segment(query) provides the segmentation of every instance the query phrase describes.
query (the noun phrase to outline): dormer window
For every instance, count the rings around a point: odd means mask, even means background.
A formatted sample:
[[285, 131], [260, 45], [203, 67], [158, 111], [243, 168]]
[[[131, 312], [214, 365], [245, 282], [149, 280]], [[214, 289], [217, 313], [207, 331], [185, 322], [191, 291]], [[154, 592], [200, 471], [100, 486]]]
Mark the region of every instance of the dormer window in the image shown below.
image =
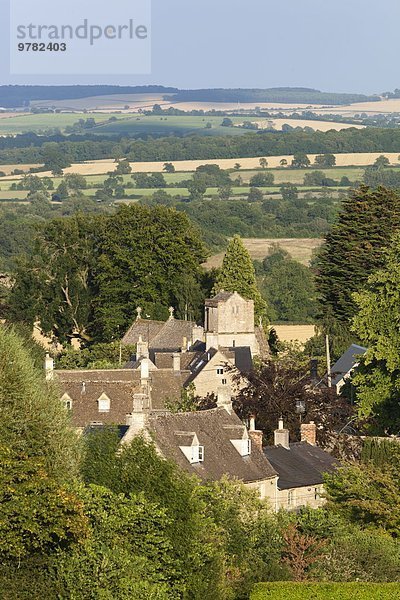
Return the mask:
[[71, 411], [72, 409], [72, 400], [68, 394], [66, 393], [62, 396], [61, 400], [66, 410]]
[[231, 442], [242, 457], [249, 456], [251, 453], [251, 439], [247, 438], [245, 439], [235, 440], [231, 440]]
[[200, 463], [204, 461], [204, 446], [200, 445], [197, 435], [193, 432], [184, 432], [180, 431], [175, 433], [176, 438], [177, 436], [179, 447], [180, 449], [190, 463], [191, 464], [196, 464]]
[[110, 412], [110, 406], [111, 402], [107, 395], [103, 393], [99, 398], [97, 401], [98, 408], [98, 412], [101, 413], [106, 413]]

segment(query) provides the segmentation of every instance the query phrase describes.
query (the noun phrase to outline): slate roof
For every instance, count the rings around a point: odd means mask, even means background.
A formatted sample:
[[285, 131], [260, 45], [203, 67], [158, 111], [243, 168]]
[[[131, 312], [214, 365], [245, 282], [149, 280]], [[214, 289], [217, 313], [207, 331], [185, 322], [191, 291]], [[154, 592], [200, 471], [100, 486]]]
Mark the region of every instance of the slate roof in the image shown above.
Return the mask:
[[264, 448], [264, 453], [273, 467], [279, 475], [278, 484], [278, 489], [288, 489], [323, 484], [323, 473], [333, 471], [338, 464], [336, 460], [329, 454], [318, 447], [305, 442], [299, 442], [290, 444], [290, 449], [287, 449], [282, 446], [270, 446]]
[[[230, 440], [235, 439], [241, 439], [245, 428], [235, 413], [229, 414], [223, 407], [211, 410], [188, 413], [169, 414], [160, 416], [150, 416], [148, 425], [150, 432], [154, 434], [155, 443], [165, 458], [170, 459], [183, 469], [191, 474], [195, 474], [203, 480], [218, 480], [225, 475], [236, 478], [248, 483], [265, 480], [276, 476], [276, 472], [262, 451], [253, 444], [250, 456], [242, 457]], [[204, 447], [204, 462], [191, 464], [178, 446], [184, 446], [182, 439], [189, 440], [188, 446], [196, 433], [200, 445]]]
[[332, 384], [336, 385], [340, 382], [344, 375], [350, 372], [359, 361], [359, 356], [364, 355], [367, 350], [367, 348], [354, 344], [352, 344], [349, 348], [338, 360], [331, 369], [332, 379]]

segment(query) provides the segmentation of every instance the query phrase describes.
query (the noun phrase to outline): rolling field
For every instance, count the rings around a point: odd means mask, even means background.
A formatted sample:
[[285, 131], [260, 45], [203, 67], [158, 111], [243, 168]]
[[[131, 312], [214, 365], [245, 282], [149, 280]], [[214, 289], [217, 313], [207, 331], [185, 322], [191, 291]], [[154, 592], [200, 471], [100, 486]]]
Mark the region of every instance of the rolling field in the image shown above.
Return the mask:
[[[274, 176], [274, 183], [278, 185], [284, 183], [291, 183], [299, 185], [303, 184], [304, 175], [314, 170], [323, 171], [328, 178], [339, 180], [344, 176], [348, 177], [351, 181], [357, 181], [362, 180], [364, 169], [361, 167], [341, 167], [325, 168], [312, 165], [312, 166], [307, 169], [267, 169], [263, 171], [259, 170], [256, 172], [272, 173]], [[239, 173], [244, 183], [248, 183], [255, 173], [255, 170], [240, 170]], [[231, 176], [234, 181], [238, 174], [236, 173], [232, 173]]]
[[[241, 169], [233, 173], [237, 176], [248, 170], [260, 170], [259, 157], [252, 158], [218, 159], [171, 161], [178, 173], [189, 173], [195, 171], [197, 167], [206, 164], [217, 164], [222, 169], [233, 170], [236, 163], [241, 164]], [[385, 155], [393, 165], [398, 165], [399, 153], [347, 153], [345, 154], [336, 154], [337, 167], [361, 167], [373, 164], [378, 156]], [[76, 163], [64, 170], [64, 173], [77, 173], [88, 176], [103, 175], [115, 170], [117, 164], [111, 159], [91, 161], [81, 163]], [[269, 168], [275, 169], [274, 174], [279, 177], [279, 181], [290, 181], [294, 178], [299, 177], [299, 172], [304, 177], [305, 170], [294, 170], [280, 167], [280, 162], [283, 158], [290, 163], [293, 157], [289, 155], [267, 157]], [[163, 172], [164, 161], [160, 162], [143, 162], [131, 163], [132, 172]], [[22, 165], [0, 165], [0, 170], [9, 173], [16, 168], [22, 168]], [[16, 180], [22, 177], [21, 176], [8, 176], [6, 180]], [[51, 172], [41, 172], [38, 176], [51, 176]], [[314, 163], [315, 155], [309, 154], [309, 159]], [[306, 172], [318, 168], [312, 165]], [[329, 168], [321, 170], [329, 172]], [[351, 177], [346, 170], [347, 176]]]
[[304, 344], [316, 334], [316, 330], [314, 325], [281, 325], [283, 324], [276, 325], [272, 324], [273, 329], [275, 329], [277, 334], [280, 341], [287, 342], [299, 342], [302, 344]]
[[316, 131], [320, 131], [325, 132], [331, 130], [339, 131], [344, 129], [353, 128], [361, 129], [365, 127], [361, 125], [356, 125], [337, 122], [333, 122], [320, 120], [292, 119], [281, 119], [264, 120], [254, 120], [251, 122], [257, 123], [260, 129], [268, 129], [272, 120], [274, 129], [280, 131], [285, 124], [289, 125], [292, 127], [309, 127]]
[[120, 94], [105, 96], [94, 96], [85, 98], [61, 100], [54, 100], [32, 101], [32, 106], [41, 107], [46, 107], [50, 106], [58, 109], [82, 111], [85, 110], [107, 110], [105, 111], [122, 110], [125, 106], [129, 106], [128, 110], [137, 112], [140, 109], [150, 109], [156, 103], [161, 105], [170, 104], [162, 99], [164, 94]]
[[[177, 172], [186, 172], [195, 171], [197, 167], [206, 164], [215, 164], [219, 165], [221, 169], [233, 169], [236, 163], [240, 164], [242, 169], [260, 169], [259, 157], [256, 158], [214, 159], [200, 160], [172, 161]], [[103, 160], [71, 165], [68, 169], [65, 169], [65, 173], [79, 173], [84, 175], [99, 174], [106, 173], [115, 169], [115, 162], [111, 160]], [[336, 154], [337, 166], [347, 167], [348, 166], [365, 166], [373, 164], [377, 158], [381, 153], [349, 153], [347, 154]], [[164, 162], [143, 162], [139, 163], [131, 163], [133, 172], [163, 172], [163, 168]], [[274, 168], [279, 168], [281, 159], [285, 159], [290, 163], [293, 157], [289, 155], [280, 156], [267, 157], [269, 167]], [[398, 164], [398, 153], [383, 153], [390, 160], [392, 164]], [[310, 161], [314, 163], [315, 155], [308, 154]], [[285, 173], [289, 172], [289, 169], [284, 171]], [[240, 174], [239, 170], [236, 174]], [[49, 172], [45, 175], [49, 176]]]
[[[278, 244], [289, 253], [291, 257], [305, 265], [308, 265], [311, 259], [313, 251], [322, 244], [322, 239], [318, 238], [281, 238], [275, 239], [247, 238], [242, 241], [249, 252], [252, 259], [260, 260], [264, 259], [273, 244]], [[206, 268], [221, 267], [224, 254], [223, 252], [211, 257], [205, 264]]]
[[63, 113], [57, 114], [53, 113], [45, 114], [29, 114], [13, 113], [13, 115], [6, 118], [0, 119], [0, 135], [13, 135], [30, 132], [35, 133], [51, 128], [58, 128], [63, 131], [67, 126], [71, 126], [80, 119], [94, 118], [97, 124], [106, 121], [112, 117], [119, 118], [125, 118], [120, 114], [105, 113], [107, 114], [97, 113], [93, 115], [82, 113]]
[[[223, 127], [221, 125], [223, 117], [203, 116], [169, 116], [147, 115], [139, 115], [141, 116], [129, 117], [125, 116], [125, 118], [113, 123], [108, 123], [95, 129], [95, 133], [102, 134], [116, 135], [120, 134], [131, 135], [135, 135], [143, 133], [166, 136], [176, 133], [180, 135], [187, 135], [192, 133], [208, 135], [216, 135], [220, 136], [229, 135], [241, 135], [245, 134], [247, 130], [241, 128]], [[242, 124], [244, 120], [251, 121], [252, 118], [245, 119], [238, 117], [233, 117], [232, 120], [237, 125]], [[211, 127], [206, 127], [207, 124], [211, 124]]]

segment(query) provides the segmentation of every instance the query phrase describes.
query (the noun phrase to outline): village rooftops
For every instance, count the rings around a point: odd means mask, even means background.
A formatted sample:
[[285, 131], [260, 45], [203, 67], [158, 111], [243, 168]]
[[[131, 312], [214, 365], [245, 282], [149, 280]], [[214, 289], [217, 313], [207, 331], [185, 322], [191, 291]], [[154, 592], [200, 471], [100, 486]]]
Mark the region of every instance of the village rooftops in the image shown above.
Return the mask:
[[331, 368], [332, 380], [332, 384], [336, 386], [347, 376], [350, 374], [353, 369], [357, 366], [360, 356], [366, 354], [367, 348], [354, 344], [352, 344], [348, 349], [338, 360]]
[[290, 443], [289, 449], [280, 445], [267, 447], [264, 448], [264, 453], [273, 467], [279, 475], [278, 484], [278, 488], [282, 490], [296, 488], [318, 485], [323, 483], [323, 474], [334, 470], [337, 466], [337, 461], [329, 454], [320, 448], [305, 442]]
[[234, 412], [230, 413], [225, 408], [217, 408], [211, 410], [187, 413], [168, 414], [157, 416], [150, 416], [148, 422], [148, 430], [154, 438], [157, 447], [164, 457], [171, 460], [184, 470], [204, 480], [220, 480], [224, 475], [241, 480], [245, 483], [257, 482], [276, 477], [276, 472], [262, 451], [256, 444], [252, 444], [246, 428]]

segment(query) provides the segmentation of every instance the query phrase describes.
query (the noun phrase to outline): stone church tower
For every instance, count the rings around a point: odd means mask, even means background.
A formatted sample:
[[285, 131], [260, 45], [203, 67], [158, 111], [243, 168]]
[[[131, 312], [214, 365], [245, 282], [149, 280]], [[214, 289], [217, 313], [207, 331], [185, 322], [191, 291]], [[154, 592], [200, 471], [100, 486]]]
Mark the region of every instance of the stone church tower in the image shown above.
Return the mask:
[[258, 356], [260, 352], [259, 344], [256, 338], [254, 318], [254, 304], [253, 300], [246, 300], [240, 296], [237, 292], [226, 292], [222, 290], [213, 298], [205, 301], [205, 323], [206, 349], [215, 348], [250, 347], [252, 356]]

